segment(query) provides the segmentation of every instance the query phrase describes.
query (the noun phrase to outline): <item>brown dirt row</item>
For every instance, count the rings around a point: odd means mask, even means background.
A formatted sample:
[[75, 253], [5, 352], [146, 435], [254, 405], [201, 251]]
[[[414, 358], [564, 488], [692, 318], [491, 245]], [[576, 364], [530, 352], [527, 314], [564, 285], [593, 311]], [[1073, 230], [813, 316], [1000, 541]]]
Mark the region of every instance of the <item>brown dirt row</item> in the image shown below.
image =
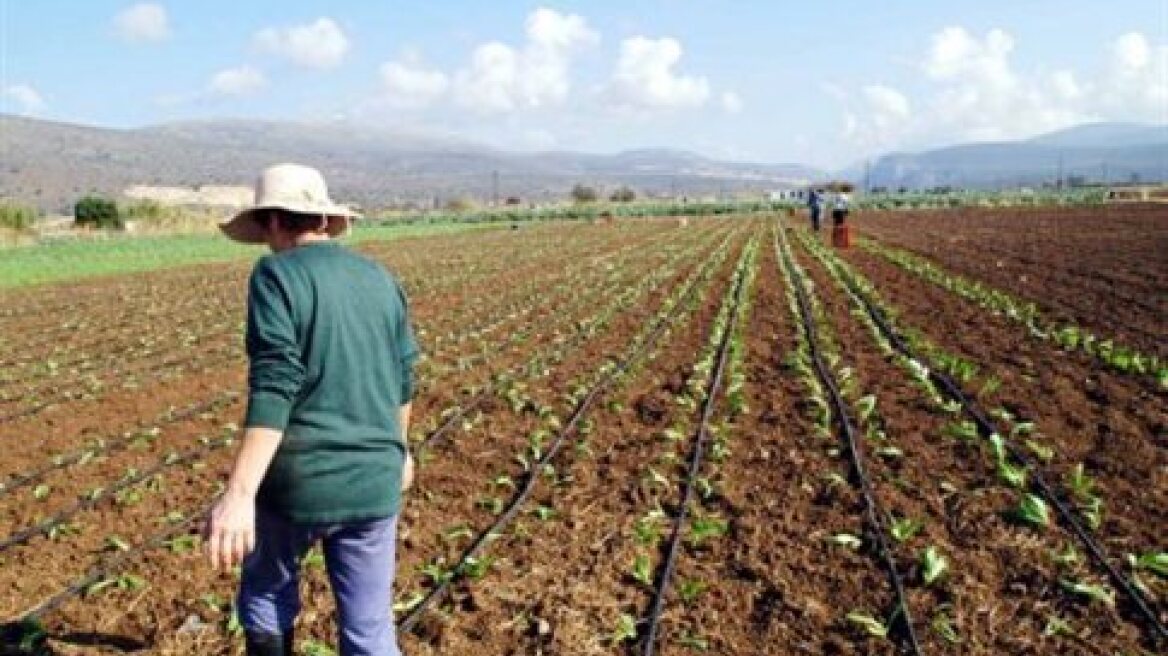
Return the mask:
[[[1074, 578], [1096, 581], [1090, 567], [1059, 568], [1050, 557], [1075, 540], [1073, 535], [1057, 526], [1041, 533], [1008, 521], [1007, 514], [1016, 504], [1020, 496], [997, 479], [986, 450], [944, 435], [953, 417], [931, 407], [926, 395], [912, 384], [907, 374], [882, 354], [869, 331], [854, 314], [856, 308], [818, 262], [804, 251], [797, 256], [814, 283], [843, 354], [843, 364], [856, 372], [857, 394], [875, 394], [882, 427], [892, 444], [904, 452], [903, 458], [887, 459], [874, 453], [879, 445], [865, 439], [860, 445], [880, 503], [893, 517], [923, 520], [925, 526], [917, 536], [894, 547], [900, 570], [908, 574], [910, 605], [926, 653], [1013, 654], [1086, 653], [1079, 639], [1043, 635], [1050, 617], [1061, 617], [1109, 653], [1133, 649], [1140, 643], [1140, 626], [1109, 609], [1082, 603], [1059, 588], [1059, 578]], [[951, 575], [939, 586], [927, 587], [919, 577], [919, 553], [932, 544], [949, 559]], [[928, 627], [939, 612], [947, 613], [963, 642], [952, 646]]]
[[[17, 368], [28, 367], [46, 377], [50, 372], [43, 368], [47, 359], [55, 360], [60, 372], [69, 370], [69, 364], [79, 360], [98, 359], [88, 352], [100, 346], [102, 362], [121, 356], [119, 344], [127, 341], [131, 348], [166, 342], [165, 335], [175, 331], [174, 339], [198, 337], [209, 331], [217, 333], [239, 325], [237, 318], [246, 291], [244, 281], [247, 271], [242, 271], [241, 276], [224, 282], [220, 276], [213, 288], [161, 284], [148, 296], [138, 299], [122, 299], [107, 306], [117, 317], [126, 316], [126, 320], [116, 320], [100, 311], [86, 314], [84, 319], [65, 323], [99, 327], [94, 330], [76, 329], [70, 335], [84, 337], [79, 340], [55, 340], [51, 332], [46, 339], [41, 331], [30, 332], [39, 340], [37, 345], [14, 343], [4, 344], [3, 352], [11, 355], [4, 362]], [[491, 278], [500, 289], [509, 294], [521, 284], [553, 269], [558, 272], [559, 248], [552, 254], [537, 245], [516, 259], [513, 268]], [[445, 286], [433, 287], [434, 292], [446, 293], [449, 288], [456, 287], [460, 298], [470, 296], [479, 289], [475, 284], [467, 284], [467, 273], [449, 279]], [[421, 319], [429, 321], [424, 309], [442, 302], [437, 293], [427, 293], [430, 302], [421, 306]], [[610, 239], [611, 253], [633, 249], [637, 244], [619, 245]], [[181, 281], [186, 270], [172, 272], [175, 279]], [[199, 289], [198, 299], [191, 296], [190, 289]], [[420, 266], [434, 266], [442, 264], [431, 261]], [[661, 233], [648, 235], [658, 241]], [[396, 270], [400, 264], [395, 259], [392, 267]], [[584, 246], [595, 245], [589, 240]]]
[[1161, 205], [1047, 209], [1041, 210], [965, 210], [941, 212], [865, 213], [856, 218], [857, 229], [880, 240], [930, 257], [949, 269], [1033, 301], [1057, 319], [1075, 323], [1163, 357], [1168, 335], [1163, 318], [1168, 309], [1168, 211]]
[[[892, 653], [889, 644], [869, 640], [843, 618], [854, 608], [875, 612], [890, 606], [893, 592], [875, 555], [830, 545], [827, 538], [839, 534], [863, 535], [863, 500], [853, 487], [833, 483], [832, 475], [847, 476], [846, 464], [828, 453], [836, 442], [817, 433], [810, 416], [804, 385], [784, 363], [800, 341], [769, 229], [761, 249], [753, 306], [744, 334], [746, 349], [742, 360], [746, 412], [727, 422], [724, 406], [715, 420], [729, 435], [730, 453], [724, 464], [707, 463], [702, 472], [713, 481], [717, 495], [705, 503], [705, 512], [714, 512], [730, 520], [730, 534], [699, 551], [687, 546], [681, 558], [664, 619], [660, 653], [667, 655], [693, 653], [681, 640], [686, 637], [705, 640], [712, 654], [861, 654]], [[678, 598], [678, 587], [688, 581], [703, 581], [709, 588], [688, 605]]]
[[[79, 468], [72, 467], [52, 473], [41, 482], [52, 489], [51, 498], [42, 499], [40, 503], [30, 505], [18, 498], [5, 515], [6, 519], [12, 519], [12, 526], [3, 521], [7, 531], [29, 522], [38, 515], [49, 512], [55, 501], [60, 505], [76, 497], [96, 481], [113, 480], [129, 467], [142, 467], [159, 458], [169, 450], [188, 446], [180, 436], [176, 443], [167, 426], [167, 432], [138, 449], [130, 450], [108, 459], [98, 459], [89, 463], [84, 480], [76, 478]], [[463, 379], [462, 383], [439, 385], [429, 379], [422, 389], [437, 388], [436, 393], [423, 392], [418, 409], [418, 417], [433, 417], [436, 423], [438, 411], [453, 402], [452, 396], [480, 371], [454, 373], [454, 377]], [[664, 249], [616, 278], [596, 287], [595, 291], [603, 293], [605, 289], [617, 290], [646, 275], [642, 268], [655, 262], [663, 263], [676, 259], [669, 249]], [[497, 355], [491, 364], [495, 371], [510, 365], [505, 360], [523, 360], [531, 350], [538, 351], [549, 344], [550, 334], [538, 335], [524, 343], [515, 343]], [[14, 471], [21, 471], [45, 463], [45, 451], [51, 452], [59, 448], [68, 453], [76, 448], [68, 437], [58, 445], [44, 445], [30, 451], [25, 458], [10, 459], [5, 464]], [[584, 303], [571, 311], [561, 311], [555, 322], [542, 322], [538, 316], [531, 319], [532, 325], [573, 325], [584, 316], [577, 316], [582, 309], [586, 316], [594, 310]], [[238, 411], [239, 401], [231, 409]]]
[[1054, 459], [1042, 470], [1045, 477], [1063, 489], [1071, 468], [1082, 463], [1087, 474], [1094, 479], [1107, 508], [1099, 535], [1115, 558], [1125, 553], [1143, 553], [1161, 547], [1160, 528], [1168, 518], [1168, 398], [1168, 392], [1149, 389], [1124, 377], [1093, 367], [1092, 363], [1028, 337], [1023, 329], [986, 313], [959, 298], [920, 281], [873, 256], [853, 251], [847, 258], [883, 292], [886, 300], [900, 311], [902, 324], [921, 330], [939, 347], [977, 363], [984, 377], [993, 375], [1003, 383], [992, 397], [978, 399], [988, 408], [1003, 407], [1022, 421], [1034, 421], [1044, 440], [1054, 447]]
[[678, 323], [663, 336], [652, 351], [656, 355], [636, 367], [590, 414], [584, 432], [557, 457], [558, 485], [541, 485], [527, 505], [554, 509], [556, 516], [543, 521], [528, 511], [491, 551], [499, 557], [487, 579], [461, 586], [457, 596], [459, 609], [447, 619], [431, 613], [418, 634], [403, 641], [417, 653], [602, 653], [620, 611], [639, 613], [621, 579], [607, 580], [601, 575], [615, 569], [625, 571], [629, 524], [637, 514], [652, 508], [652, 493], [640, 478], [654, 451], [661, 452], [659, 423], [681, 409], [664, 405], [654, 394], [664, 386], [681, 386], [694, 356], [701, 348], [711, 319], [721, 302], [734, 261], [732, 254], [704, 287], [690, 317], [678, 317]]
[[[91, 281], [38, 289], [32, 300], [22, 295], [7, 301], [21, 310], [2, 325], [0, 349], [4, 361], [25, 358], [48, 347], [56, 356], [78, 348], [79, 343], [97, 344], [123, 333], [137, 337], [158, 318], [183, 317], [193, 309], [204, 312], [209, 301], [228, 311], [242, 306], [249, 263], [234, 263], [226, 265], [198, 265], [143, 274], [96, 282]], [[508, 240], [498, 244], [488, 240], [478, 245], [464, 237], [447, 241], [437, 237], [380, 245], [362, 245], [357, 249], [391, 266], [408, 290], [414, 293], [429, 293], [457, 287], [465, 293], [512, 276], [520, 281], [529, 270], [555, 261], [561, 249], [549, 247], [548, 235], [537, 232], [520, 236], [495, 232]], [[587, 247], [614, 242], [610, 235], [588, 230], [580, 231], [573, 243], [582, 243]], [[37, 297], [70, 296], [63, 307], [44, 307]], [[91, 302], [73, 300], [74, 285], [93, 292]], [[654, 233], [640, 225], [626, 231], [638, 236]], [[197, 290], [197, 299], [190, 291]]]
[[[426, 466], [423, 480], [448, 481], [440, 487], [445, 493], [428, 495], [420, 490], [416, 499], [432, 507], [431, 516], [422, 526], [438, 531], [455, 517], [478, 517], [480, 522], [488, 515], [474, 506], [475, 496], [483, 482], [482, 472], [509, 467], [510, 456], [519, 451], [532, 418], [527, 416], [513, 416], [510, 409], [500, 403], [455, 444], [451, 454]], [[93, 604], [80, 602], [65, 609], [59, 619], [63, 626], [73, 627], [111, 621], [118, 632], [158, 637], [158, 631], [171, 632], [190, 613], [208, 613], [207, 607], [182, 590], [220, 590], [229, 580], [219, 579], [218, 587], [210, 585], [214, 579], [204, 567], [185, 573], [181, 589], [158, 583], [158, 589], [164, 600], [109, 618], [93, 618]], [[623, 343], [624, 336], [656, 303], [646, 303], [617, 318], [612, 327], [571, 357], [548, 378], [549, 391], [543, 401], [550, 403], [563, 391], [567, 377], [593, 370], [603, 353]], [[161, 553], [141, 564], [140, 572], [151, 582], [167, 580], [162, 573], [172, 571], [171, 554]], [[411, 542], [408, 517], [403, 534], [403, 547], [408, 554]], [[199, 581], [192, 584], [187, 575]], [[433, 542], [436, 535], [426, 539]]]
[[[44, 403], [51, 401], [62, 403], [79, 397], [95, 395], [110, 384], [120, 384], [130, 377], [126, 374], [144, 371], [147, 378], [152, 380], [170, 373], [174, 362], [187, 361], [185, 356], [172, 356], [160, 363], [145, 363], [120, 371], [106, 372], [105, 380], [91, 380], [92, 376], [84, 378], [80, 384], [70, 388], [66, 386], [59, 389], [60, 381], [56, 381], [53, 386], [33, 391], [38, 392], [49, 390], [44, 397], [30, 393], [25, 397], [14, 398], [4, 409], [6, 416], [14, 417], [29, 414], [40, 414]], [[202, 361], [201, 364], [219, 367], [235, 362], [242, 363], [242, 352], [234, 342], [235, 338], [228, 340], [223, 338], [215, 349], [203, 353], [196, 351], [192, 359]], [[452, 313], [445, 314], [439, 313], [442, 322], [435, 324], [425, 323], [426, 319], [415, 319], [415, 324], [419, 326], [419, 338], [428, 353], [437, 350], [429, 344], [430, 329], [441, 334], [449, 324]], [[504, 308], [491, 310], [495, 314], [516, 315]], [[433, 304], [423, 298], [421, 308], [433, 308]], [[479, 326], [468, 329], [464, 326], [461, 333], [474, 333]], [[693, 238], [701, 238], [703, 233], [695, 232]], [[566, 273], [560, 268], [556, 274], [561, 276]], [[418, 312], [424, 316], [428, 312]], [[428, 366], [424, 361], [423, 369]]]

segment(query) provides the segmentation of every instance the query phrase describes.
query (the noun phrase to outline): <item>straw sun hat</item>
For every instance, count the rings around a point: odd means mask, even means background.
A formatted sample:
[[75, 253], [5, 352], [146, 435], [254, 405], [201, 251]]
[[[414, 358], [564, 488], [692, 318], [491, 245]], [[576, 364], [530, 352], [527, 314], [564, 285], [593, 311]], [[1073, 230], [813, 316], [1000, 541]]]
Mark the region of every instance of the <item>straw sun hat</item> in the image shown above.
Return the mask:
[[271, 166], [264, 170], [255, 184], [255, 198], [253, 206], [239, 212], [229, 220], [221, 223], [219, 227], [224, 234], [235, 241], [251, 244], [263, 244], [267, 242], [265, 226], [257, 219], [267, 210], [284, 210], [297, 213], [328, 216], [327, 230], [331, 237], [338, 237], [346, 232], [352, 219], [358, 216], [353, 210], [330, 199], [324, 178], [318, 170], [300, 164], [284, 163]]

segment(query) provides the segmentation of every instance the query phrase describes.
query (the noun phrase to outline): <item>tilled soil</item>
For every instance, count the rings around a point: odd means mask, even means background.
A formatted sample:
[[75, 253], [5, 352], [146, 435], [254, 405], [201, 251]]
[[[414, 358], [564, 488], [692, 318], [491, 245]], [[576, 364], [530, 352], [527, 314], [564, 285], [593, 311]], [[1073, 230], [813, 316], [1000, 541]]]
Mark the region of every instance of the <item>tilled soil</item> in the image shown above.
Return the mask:
[[[1051, 561], [1051, 554], [1076, 541], [1073, 534], [1057, 525], [1040, 532], [1008, 519], [1020, 496], [997, 477], [988, 450], [944, 434], [953, 417], [930, 405], [927, 394], [911, 384], [905, 372], [881, 353], [867, 328], [861, 324], [844, 292], [805, 251], [801, 258], [816, 287], [843, 351], [844, 364], [856, 371], [858, 394], [874, 394], [881, 428], [903, 457], [881, 457], [875, 448], [881, 444], [864, 439], [861, 448], [879, 500], [890, 517], [922, 520], [922, 531], [902, 543], [893, 542], [898, 565], [909, 586], [910, 607], [926, 652], [954, 650], [972, 654], [1001, 654], [1091, 653], [1077, 639], [1043, 634], [1050, 617], [1063, 618], [1107, 652], [1117, 653], [1140, 646], [1140, 627], [1115, 611], [1083, 603], [1060, 589], [1059, 578], [1080, 578], [1094, 574], [1090, 567], [1060, 567]], [[928, 546], [936, 547], [949, 561], [951, 574], [938, 585], [926, 586], [920, 578], [920, 553]], [[960, 646], [947, 643], [929, 624], [940, 614], [947, 615], [961, 640]]]
[[[601, 398], [540, 480], [520, 515], [487, 549], [491, 564], [480, 580], [466, 579], [401, 642], [410, 654], [634, 654], [634, 640], [614, 640], [622, 614], [643, 621], [653, 589], [631, 576], [637, 556], [648, 556], [656, 573], [669, 523], [656, 538], [641, 531], [654, 508], [675, 514], [698, 411], [675, 400], [691, 379], [748, 234], [762, 239], [749, 314], [742, 318], [745, 411], [733, 415], [722, 400], [715, 405], [714, 429], [728, 436], [729, 452], [701, 468], [714, 493], [690, 511], [728, 520], [728, 536], [683, 546], [663, 615], [658, 654], [892, 654], [899, 641], [873, 637], [845, 618], [851, 611], [886, 616], [895, 597], [863, 521], [863, 504], [837, 437], [817, 430], [804, 384], [786, 363], [799, 339], [774, 250], [770, 222], [733, 220], [677, 225], [634, 221], [616, 226], [543, 226], [527, 231], [433, 237], [362, 248], [389, 262], [408, 287], [419, 335], [431, 356], [414, 410], [417, 430], [427, 433], [504, 371], [515, 380], [511, 393], [498, 386], [443, 439], [421, 454], [420, 480], [402, 516], [397, 598], [404, 603], [432, 585], [422, 566], [449, 567], [522, 479], [533, 433], [548, 426], [540, 407], [566, 418], [572, 394], [596, 381], [602, 366], [625, 353], [665, 300], [730, 236], [726, 257], [699, 298], [639, 365]], [[229, 631], [234, 578], [210, 572], [196, 543], [181, 540], [139, 551], [154, 539], [187, 531], [180, 521], [207, 506], [234, 450], [208, 441], [230, 435], [242, 409], [243, 363], [228, 339], [193, 341], [188, 361], [171, 365], [134, 339], [135, 316], [191, 315], [193, 289], [206, 296], [205, 315], [157, 334], [158, 351], [180, 339], [205, 338], [241, 316], [245, 265], [203, 267], [0, 294], [0, 399], [12, 390], [14, 410], [37, 405], [16, 391], [52, 392], [54, 375], [85, 393], [0, 425], [8, 456], [0, 466], [0, 483], [87, 447], [96, 455], [0, 493], [0, 539], [68, 506], [80, 496], [180, 455], [199, 452], [193, 461], [164, 466], [160, 477], [82, 509], [72, 526], [0, 551], [0, 608], [8, 618], [37, 604], [96, 564], [129, 558], [100, 589], [75, 597], [44, 619], [59, 653], [239, 654], [239, 639]], [[985, 451], [943, 434], [948, 421], [878, 348], [841, 291], [808, 252], [795, 248], [827, 313], [822, 332], [835, 334], [860, 393], [873, 395], [888, 443], [861, 445], [880, 504], [894, 516], [922, 519], [922, 531], [893, 550], [909, 589], [910, 609], [927, 653], [1018, 654], [1140, 653], [1146, 634], [1122, 598], [1114, 611], [1066, 592], [1061, 579], [1105, 581], [1080, 551], [1078, 564], [1055, 562], [1074, 540], [1057, 524], [1040, 533], [1006, 519], [1016, 493], [999, 481]], [[1168, 402], [1152, 383], [1095, 368], [872, 255], [853, 250], [845, 255], [898, 312], [897, 321], [980, 366], [976, 387], [994, 375], [1002, 386], [978, 400], [1036, 424], [1039, 438], [1056, 450], [1040, 472], [1061, 490], [1071, 468], [1082, 462], [1106, 508], [1098, 537], [1125, 573], [1124, 555], [1161, 550], [1168, 490]], [[1079, 239], [1049, 239], [1039, 230], [1017, 231], [1050, 252], [1075, 253], [1105, 268], [1095, 278], [1137, 299], [1165, 280], [1146, 260], [1155, 237], [1118, 255]], [[299, 640], [333, 641], [332, 601], [320, 563], [310, 557], [304, 576]], [[950, 573], [933, 587], [920, 581], [919, 552], [930, 544], [949, 558]], [[1124, 234], [1161, 225], [1155, 210], [1111, 217]], [[85, 372], [70, 370], [96, 357], [103, 386], [85, 389]], [[1071, 288], [1082, 275], [1065, 266], [1043, 283]], [[878, 221], [881, 239], [927, 228]], [[933, 626], [939, 615], [948, 619], [961, 642], [950, 645]], [[159, 375], [126, 387], [132, 367], [153, 367]], [[832, 544], [827, 538], [845, 533], [865, 540], [858, 550]], [[1162, 333], [1164, 324], [1138, 312], [1133, 324]], [[1168, 590], [1148, 573], [1143, 579], [1160, 599]], [[1101, 282], [1083, 281], [1083, 295], [1102, 294]], [[212, 398], [220, 402], [206, 411], [182, 412]], [[901, 450], [899, 458], [875, 453], [889, 444]], [[991, 236], [1015, 224], [988, 222]], [[1058, 213], [1035, 213], [1037, 227]], [[56, 375], [37, 364], [54, 358]], [[1054, 632], [1052, 617], [1071, 628]]]
[[981, 280], [1036, 303], [1056, 320], [1082, 326], [1159, 357], [1168, 356], [1168, 247], [1168, 206], [1161, 204], [1035, 209], [967, 209], [952, 211], [874, 212], [857, 215], [856, 229], [883, 242], [913, 250], [932, 259], [955, 272]]

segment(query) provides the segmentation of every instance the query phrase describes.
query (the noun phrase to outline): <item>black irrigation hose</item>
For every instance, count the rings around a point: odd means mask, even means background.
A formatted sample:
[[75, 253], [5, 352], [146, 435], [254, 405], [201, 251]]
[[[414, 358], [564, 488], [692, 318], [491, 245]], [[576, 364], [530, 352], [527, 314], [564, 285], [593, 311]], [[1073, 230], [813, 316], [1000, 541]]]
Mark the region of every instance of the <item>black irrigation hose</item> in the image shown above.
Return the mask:
[[203, 510], [186, 518], [181, 522], [168, 530], [164, 531], [136, 547], [119, 553], [108, 559], [95, 565], [84, 575], [20, 615], [22, 622], [36, 622], [61, 606], [72, 597], [82, 594], [93, 585], [100, 582], [141, 554], [164, 545], [180, 535], [192, 534], [197, 523], [205, 518], [210, 511], [211, 505], [207, 505]]
[[687, 517], [689, 504], [692, 498], [708, 435], [708, 428], [723, 376], [731, 339], [736, 326], [741, 304], [745, 272], [741, 272], [736, 281], [733, 296], [731, 315], [719, 345], [715, 370], [707, 388], [699, 425], [696, 435], [678, 512], [674, 520], [663, 567], [660, 572], [652, 601], [642, 644], [644, 656], [652, 656], [664, 606], [665, 596], [675, 569], [684, 524]]
[[[412, 631], [428, 609], [440, 600], [459, 577], [462, 566], [476, 556], [518, 513], [522, 504], [534, 489], [543, 468], [558, 452], [561, 445], [576, 428], [595, 401], [617, 376], [625, 371], [638, 359], [641, 354], [652, 347], [680, 310], [698, 289], [701, 278], [700, 274], [690, 283], [689, 287], [666, 316], [653, 329], [644, 343], [599, 380], [573, 410], [568, 421], [549, 446], [547, 451], [539, 461], [531, 464], [522, 485], [513, 497], [506, 510], [489, 526], [478, 534], [475, 540], [464, 551], [452, 575], [447, 577], [430, 590], [421, 601], [408, 611], [398, 622], [398, 632], [405, 633]], [[710, 258], [705, 266], [709, 266]]]
[[[476, 394], [466, 403], [456, 407], [455, 411], [438, 427], [412, 448], [415, 455], [430, 447], [437, 441], [445, 437], [462, 418], [479, 407], [499, 385], [499, 381], [493, 381], [482, 390]], [[717, 245], [707, 254], [707, 259], [727, 244], [731, 236], [727, 236], [722, 243]], [[507, 370], [506, 373], [513, 373], [521, 370], [529, 363], [522, 363]], [[578, 343], [580, 335], [577, 335], [571, 339], [571, 344]], [[695, 272], [700, 275], [700, 267], [695, 267]]]
[[[88, 458], [105, 455], [122, 450], [141, 437], [141, 433], [120, 436], [99, 448], [83, 449], [58, 459], [35, 469], [16, 473], [11, 475], [0, 483], [0, 497], [19, 489], [37, 483], [50, 473], [75, 465]], [[239, 396], [238, 392], [229, 391], [220, 394], [207, 401], [202, 402], [177, 411], [170, 411], [155, 420], [156, 424], [166, 425], [180, 422], [209, 411], [217, 410], [225, 403], [236, 400]]]
[[30, 526], [12, 533], [0, 541], [0, 553], [20, 544], [24, 544], [37, 535], [46, 534], [56, 527], [60, 526], [79, 513], [94, 507], [122, 491], [149, 479], [161, 472], [174, 466], [194, 461], [206, 453], [229, 445], [234, 442], [233, 436], [210, 441], [179, 455], [165, 457], [161, 462], [132, 476], [125, 477], [109, 488], [102, 488], [98, 494], [81, 498], [65, 509]]
[[[1084, 545], [1093, 558], [1105, 569], [1115, 585], [1124, 591], [1141, 615], [1153, 629], [1157, 641], [1168, 639], [1168, 631], [1151, 608], [1141, 592], [1111, 564], [1103, 547], [1095, 540], [1038, 472], [1037, 466], [1029, 456], [1008, 441], [1005, 445], [1008, 454], [1027, 468], [1034, 488], [1053, 505], [1061, 518]], [[977, 426], [980, 435], [987, 439], [994, 434], [1001, 434], [976, 402], [967, 395], [951, 377], [933, 367], [928, 367], [928, 375], [950, 399], [960, 404]], [[891, 325], [883, 311], [872, 303], [868, 295], [846, 276], [841, 277], [864, 305], [867, 312], [895, 349], [907, 358], [918, 360], [912, 350]]]
[[813, 364], [820, 380], [828, 391], [840, 432], [847, 445], [854, 472], [860, 483], [860, 490], [865, 502], [865, 512], [885, 564], [896, 595], [900, 621], [913, 653], [919, 656], [923, 653], [913, 625], [902, 578], [899, 573], [885, 534], [885, 528], [879, 512], [876, 499], [869, 479], [863, 466], [863, 461], [856, 442], [855, 431], [836, 381], [822, 359], [810, 304], [802, 276], [795, 268], [787, 251], [780, 251], [787, 273], [792, 279]]

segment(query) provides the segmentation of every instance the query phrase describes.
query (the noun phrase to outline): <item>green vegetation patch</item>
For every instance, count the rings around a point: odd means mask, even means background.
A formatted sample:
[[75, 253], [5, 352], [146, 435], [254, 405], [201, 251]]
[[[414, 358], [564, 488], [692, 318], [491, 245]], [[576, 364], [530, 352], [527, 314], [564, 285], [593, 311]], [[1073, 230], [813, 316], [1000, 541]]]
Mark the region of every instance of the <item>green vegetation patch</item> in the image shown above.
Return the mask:
[[[0, 289], [108, 275], [136, 273], [199, 263], [230, 261], [257, 257], [267, 250], [263, 247], [237, 245], [216, 233], [191, 235], [143, 236], [113, 235], [105, 239], [73, 238], [50, 241], [34, 245], [0, 249]], [[357, 227], [345, 241], [351, 243], [391, 240], [408, 237], [459, 232], [471, 229], [482, 229], [489, 226], [464, 223], [460, 224], [379, 225]]]

